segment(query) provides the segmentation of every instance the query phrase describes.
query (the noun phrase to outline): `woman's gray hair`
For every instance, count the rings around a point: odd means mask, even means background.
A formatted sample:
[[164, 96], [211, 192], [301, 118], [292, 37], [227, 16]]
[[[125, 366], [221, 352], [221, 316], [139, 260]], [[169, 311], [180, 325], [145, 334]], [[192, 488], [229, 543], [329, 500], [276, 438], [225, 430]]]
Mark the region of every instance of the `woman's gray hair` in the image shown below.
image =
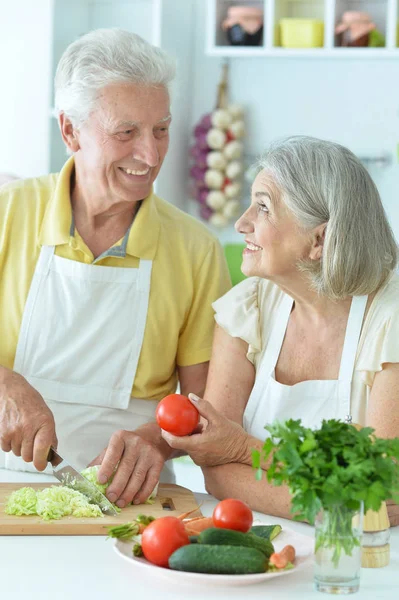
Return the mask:
[[348, 149], [336, 143], [305, 136], [294, 136], [274, 144], [260, 159], [258, 165], [273, 177], [282, 194], [282, 199], [303, 230], [308, 231], [326, 222], [325, 237], [321, 261], [300, 261], [298, 268], [309, 275], [313, 288], [320, 294], [336, 300], [350, 296], [367, 295], [374, 292], [387, 281], [397, 266], [398, 258], [398, 247], [391, 229], [376, 186], [360, 160]]
[[121, 29], [112, 28], [95, 30], [81, 37], [67, 47], [60, 60], [55, 77], [55, 106], [58, 113], [63, 112], [71, 121], [74, 126], [78, 127], [87, 120], [95, 105], [99, 90], [110, 84], [128, 83], [159, 86], [163, 86], [170, 92], [171, 83], [175, 76], [175, 61], [162, 50], [150, 44], [138, 35]]

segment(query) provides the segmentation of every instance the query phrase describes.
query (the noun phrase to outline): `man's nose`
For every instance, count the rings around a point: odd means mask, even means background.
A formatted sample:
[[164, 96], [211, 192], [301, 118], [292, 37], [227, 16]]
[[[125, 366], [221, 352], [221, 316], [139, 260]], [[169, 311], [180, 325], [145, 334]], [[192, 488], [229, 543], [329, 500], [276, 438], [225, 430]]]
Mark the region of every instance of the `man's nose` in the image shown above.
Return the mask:
[[137, 150], [135, 153], [135, 159], [140, 158], [139, 159], [150, 167], [154, 167], [158, 165], [159, 161], [159, 154], [155, 138], [151, 135], [143, 135], [139, 141]]

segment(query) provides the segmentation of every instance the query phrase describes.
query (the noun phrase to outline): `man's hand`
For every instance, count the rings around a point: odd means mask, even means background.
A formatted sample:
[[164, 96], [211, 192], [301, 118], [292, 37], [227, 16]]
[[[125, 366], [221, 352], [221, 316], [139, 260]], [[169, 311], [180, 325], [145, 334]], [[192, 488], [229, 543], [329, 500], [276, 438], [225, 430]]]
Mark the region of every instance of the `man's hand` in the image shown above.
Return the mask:
[[185, 451], [198, 466], [216, 466], [229, 463], [235, 463], [252, 464], [251, 457], [251, 452], [248, 444], [249, 438], [247, 434], [239, 424], [227, 418], [220, 413], [208, 402], [193, 394], [189, 394], [189, 398], [198, 410], [202, 418], [197, 430], [191, 435], [178, 437], [162, 430], [162, 436], [171, 448]]
[[57, 448], [57, 440], [53, 415], [40, 394], [20, 375], [1, 366], [0, 377], [0, 445], [2, 450], [6, 452], [12, 451], [16, 456], [21, 456], [25, 462], [32, 462], [38, 471], [43, 471], [47, 465], [47, 458], [51, 444]]
[[98, 477], [100, 483], [105, 483], [111, 476], [118, 465], [114, 478], [106, 492], [107, 498], [121, 508], [132, 502], [136, 504], [145, 502], [155, 488], [166, 459], [170, 457], [172, 451], [161, 437], [159, 428], [156, 423], [149, 423], [132, 432], [123, 430], [118, 431], [113, 434], [107, 447], [98, 457], [91, 462], [89, 466], [101, 464]]

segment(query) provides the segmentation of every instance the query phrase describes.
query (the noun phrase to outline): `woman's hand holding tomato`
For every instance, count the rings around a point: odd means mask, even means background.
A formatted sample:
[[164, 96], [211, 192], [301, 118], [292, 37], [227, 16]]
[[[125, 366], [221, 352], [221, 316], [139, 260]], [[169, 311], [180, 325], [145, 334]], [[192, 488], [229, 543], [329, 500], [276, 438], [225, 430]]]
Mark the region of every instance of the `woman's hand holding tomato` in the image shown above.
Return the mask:
[[161, 400], [156, 409], [156, 417], [158, 425], [164, 430], [176, 436], [184, 436], [189, 435], [197, 428], [199, 417], [198, 411], [186, 396], [179, 394], [170, 394]]
[[[232, 462], [252, 464], [249, 436], [239, 424], [225, 417], [220, 413], [208, 402], [193, 394], [189, 394], [189, 398], [203, 419], [191, 435], [175, 434], [170, 433], [166, 426], [168, 424], [160, 417], [156, 419], [162, 430], [161, 434], [169, 446], [177, 450], [185, 451], [198, 466], [215, 466]], [[176, 415], [176, 419], [178, 422], [180, 417]]]
[[184, 525], [177, 517], [161, 517], [152, 522], [144, 529], [141, 540], [142, 551], [146, 559], [153, 564], [163, 567], [168, 567], [168, 561], [173, 552], [179, 548], [190, 543], [189, 538]]

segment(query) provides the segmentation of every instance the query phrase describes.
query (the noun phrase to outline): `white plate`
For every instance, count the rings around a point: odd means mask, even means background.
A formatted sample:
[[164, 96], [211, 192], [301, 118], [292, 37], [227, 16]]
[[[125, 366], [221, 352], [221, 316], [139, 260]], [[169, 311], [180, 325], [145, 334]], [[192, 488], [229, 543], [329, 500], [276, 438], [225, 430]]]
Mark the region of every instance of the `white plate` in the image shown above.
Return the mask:
[[197, 584], [210, 586], [245, 585], [259, 583], [266, 581], [271, 578], [288, 576], [293, 573], [311, 566], [313, 562], [314, 538], [300, 534], [290, 529], [285, 529], [272, 541], [276, 551], [279, 552], [285, 545], [290, 544], [296, 549], [296, 557], [294, 569], [280, 572], [240, 575], [224, 575], [195, 573], [173, 570], [156, 566], [148, 562], [146, 559], [133, 556], [132, 551], [133, 546], [132, 542], [126, 542], [116, 539], [114, 544], [114, 548], [117, 554], [131, 564], [132, 568], [132, 576], [136, 578], [138, 571], [147, 572], [148, 576], [164, 578], [175, 584]]

